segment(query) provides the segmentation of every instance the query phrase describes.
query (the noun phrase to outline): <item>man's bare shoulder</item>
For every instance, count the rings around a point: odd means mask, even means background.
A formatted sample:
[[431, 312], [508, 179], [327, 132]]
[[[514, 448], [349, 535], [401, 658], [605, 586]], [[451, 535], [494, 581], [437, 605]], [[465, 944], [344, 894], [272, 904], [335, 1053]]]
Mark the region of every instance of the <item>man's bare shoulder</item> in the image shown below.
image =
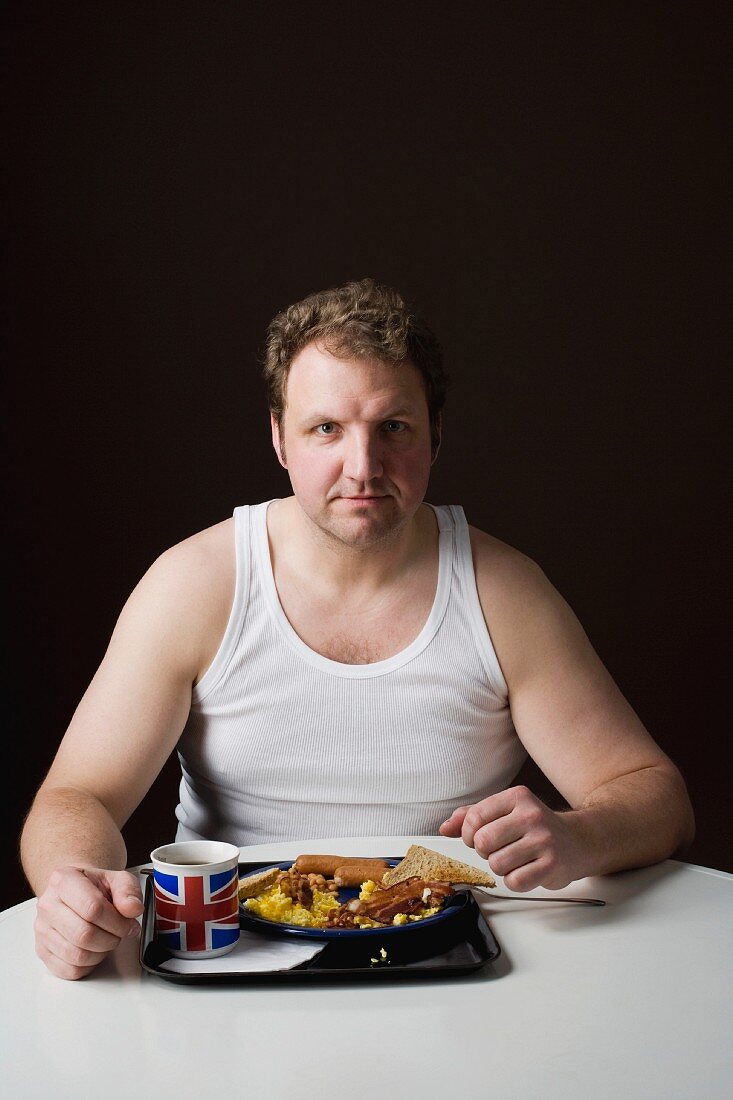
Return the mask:
[[230, 517], [190, 536], [163, 552], [151, 566], [160, 576], [167, 576], [190, 584], [196, 587], [216, 585], [227, 579], [230, 573], [235, 567], [234, 519]]
[[470, 528], [471, 543], [479, 601], [506, 679], [510, 683], [525, 672], [527, 666], [542, 659], [542, 654], [552, 642], [564, 648], [577, 645], [582, 630], [571, 610], [537, 563], [519, 550], [475, 528]]
[[474, 527], [469, 527], [471, 547], [476, 580], [480, 596], [493, 594], [497, 597], [517, 598], [522, 593], [549, 584], [540, 566], [532, 559], [517, 549], [495, 537]]
[[148, 569], [140, 584], [150, 597], [157, 595], [163, 598], [173, 594], [185, 603], [211, 599], [226, 591], [234, 580], [236, 567], [233, 522], [230, 518], [190, 536], [161, 553]]
[[234, 520], [229, 518], [189, 537], [167, 549], [153, 562], [132, 593], [120, 617], [121, 622], [131, 618], [144, 629], [148, 627], [170, 646], [196, 674], [208, 666], [221, 641], [231, 609], [236, 581], [236, 557], [234, 541]]

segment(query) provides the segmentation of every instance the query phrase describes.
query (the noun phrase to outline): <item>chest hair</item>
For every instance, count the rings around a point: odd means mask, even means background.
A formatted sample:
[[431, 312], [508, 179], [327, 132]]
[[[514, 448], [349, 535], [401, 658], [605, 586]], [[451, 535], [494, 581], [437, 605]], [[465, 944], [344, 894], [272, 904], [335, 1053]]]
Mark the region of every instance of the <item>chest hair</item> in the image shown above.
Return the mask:
[[429, 589], [410, 600], [401, 599], [373, 614], [356, 613], [351, 616], [342, 609], [336, 614], [324, 608], [317, 612], [310, 608], [290, 606], [286, 611], [292, 626], [306, 645], [326, 658], [345, 664], [369, 664], [384, 660], [402, 651], [419, 635], [429, 615], [434, 594]]

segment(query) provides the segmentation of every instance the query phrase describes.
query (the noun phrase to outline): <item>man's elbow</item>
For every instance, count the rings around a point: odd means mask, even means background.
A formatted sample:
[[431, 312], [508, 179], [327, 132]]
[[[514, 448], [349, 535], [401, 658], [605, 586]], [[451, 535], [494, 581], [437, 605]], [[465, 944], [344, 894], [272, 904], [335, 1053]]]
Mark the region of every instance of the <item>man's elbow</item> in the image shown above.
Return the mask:
[[681, 838], [674, 853], [674, 857], [684, 859], [691, 847], [695, 837], [696, 831], [696, 825], [694, 811], [686, 790], [685, 791], [685, 804], [682, 808], [681, 819]]
[[681, 773], [672, 763], [666, 769], [669, 779], [670, 789], [669, 804], [674, 807], [675, 811], [676, 834], [674, 840], [674, 848], [671, 854], [675, 858], [683, 858], [689, 850], [695, 838], [696, 829], [695, 814], [685, 781]]

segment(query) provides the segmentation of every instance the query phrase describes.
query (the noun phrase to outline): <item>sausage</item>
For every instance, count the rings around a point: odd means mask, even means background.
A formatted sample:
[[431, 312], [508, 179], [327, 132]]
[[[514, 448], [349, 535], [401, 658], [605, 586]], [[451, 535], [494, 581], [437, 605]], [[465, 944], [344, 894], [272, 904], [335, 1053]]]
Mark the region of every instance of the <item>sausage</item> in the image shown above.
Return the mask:
[[358, 860], [350, 860], [335, 868], [333, 875], [334, 880], [338, 886], [358, 886], [368, 880], [372, 880], [378, 884], [382, 881], [383, 876], [389, 869], [389, 865], [385, 860], [375, 859], [362, 859]]
[[314, 873], [324, 875], [324, 877], [332, 877], [335, 870], [344, 863], [347, 857], [335, 855], [322, 855], [314, 854], [312, 855], [302, 855], [298, 856], [293, 865], [294, 869], [302, 874]]
[[[376, 859], [372, 857], [351, 857], [343, 855], [305, 854], [298, 856], [293, 865], [294, 869], [302, 874], [314, 873], [321, 874], [325, 877], [333, 877], [336, 870], [344, 866], [361, 865], [372, 867], [378, 864], [381, 869], [378, 876], [378, 882], [389, 867], [385, 861]], [[366, 874], [359, 880], [359, 884], [373, 876]]]

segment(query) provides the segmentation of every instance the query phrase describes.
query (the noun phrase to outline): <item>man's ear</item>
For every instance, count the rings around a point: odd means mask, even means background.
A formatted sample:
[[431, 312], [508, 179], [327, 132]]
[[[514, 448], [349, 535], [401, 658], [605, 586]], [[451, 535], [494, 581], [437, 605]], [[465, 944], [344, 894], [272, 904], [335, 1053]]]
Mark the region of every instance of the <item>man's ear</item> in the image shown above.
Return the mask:
[[280, 428], [278, 421], [275, 415], [270, 413], [271, 423], [272, 443], [279, 462], [287, 470], [287, 465], [285, 455], [284, 443], [281, 437]]
[[442, 440], [442, 413], [439, 413], [436, 422], [434, 436], [436, 437], [431, 448], [431, 465], [436, 461]]

